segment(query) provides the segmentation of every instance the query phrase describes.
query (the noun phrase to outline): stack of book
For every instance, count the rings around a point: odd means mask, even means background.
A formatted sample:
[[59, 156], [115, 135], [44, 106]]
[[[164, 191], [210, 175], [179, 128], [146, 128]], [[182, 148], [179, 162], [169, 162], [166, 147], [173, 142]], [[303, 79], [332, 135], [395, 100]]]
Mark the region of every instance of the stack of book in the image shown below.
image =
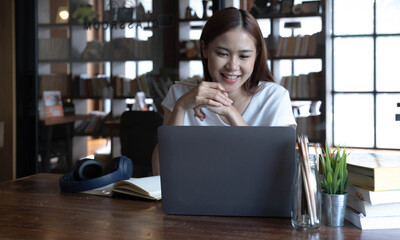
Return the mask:
[[345, 218], [358, 227], [362, 229], [389, 229], [400, 228], [400, 156], [380, 153], [353, 153], [349, 155], [348, 164], [348, 171], [351, 182], [348, 191], [348, 197], [346, 214]]

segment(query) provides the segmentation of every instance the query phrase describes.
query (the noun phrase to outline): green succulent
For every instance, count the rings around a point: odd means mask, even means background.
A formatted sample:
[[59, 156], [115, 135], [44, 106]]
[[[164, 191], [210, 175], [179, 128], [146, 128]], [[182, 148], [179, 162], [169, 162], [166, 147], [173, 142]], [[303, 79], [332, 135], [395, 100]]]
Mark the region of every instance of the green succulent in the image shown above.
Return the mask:
[[324, 151], [323, 149], [323, 153], [320, 157], [323, 178], [321, 184], [324, 193], [329, 194], [343, 194], [347, 193], [347, 189], [350, 183], [350, 180], [348, 176], [347, 165], [347, 158], [348, 154], [345, 148], [338, 146], [331, 151], [327, 143]]

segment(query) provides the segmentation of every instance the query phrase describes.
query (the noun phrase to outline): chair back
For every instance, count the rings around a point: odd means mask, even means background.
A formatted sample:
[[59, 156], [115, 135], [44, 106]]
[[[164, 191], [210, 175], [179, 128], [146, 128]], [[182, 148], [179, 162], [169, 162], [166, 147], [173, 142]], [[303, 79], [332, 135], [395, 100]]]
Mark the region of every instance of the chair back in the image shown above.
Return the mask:
[[122, 114], [120, 121], [120, 132], [121, 154], [132, 159], [133, 169], [132, 177], [143, 177], [152, 175], [152, 163], [151, 165], [153, 151], [158, 141], [157, 136], [157, 128], [163, 124], [163, 118], [160, 113], [152, 111], [127, 111]]

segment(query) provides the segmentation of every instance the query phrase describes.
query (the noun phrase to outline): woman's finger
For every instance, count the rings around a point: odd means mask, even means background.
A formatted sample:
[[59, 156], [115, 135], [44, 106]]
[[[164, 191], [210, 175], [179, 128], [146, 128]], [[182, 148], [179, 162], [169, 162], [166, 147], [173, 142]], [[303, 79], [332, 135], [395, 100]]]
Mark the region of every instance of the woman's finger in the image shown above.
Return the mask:
[[202, 107], [200, 106], [196, 106], [198, 107], [193, 108], [194, 114], [194, 116], [199, 118], [202, 122], [206, 117], [206, 114], [202, 111]]
[[[202, 96], [206, 99], [213, 100], [214, 102], [218, 102], [229, 107], [233, 102], [228, 96], [226, 92], [222, 92], [221, 89], [215, 87], [219, 86], [219, 84], [218, 83], [214, 83], [210, 84], [211, 83], [206, 83], [199, 86], [199, 93], [201, 93], [197, 96]], [[219, 106], [217, 105], [212, 105], [215, 106]], [[206, 103], [204, 104], [208, 104], [210, 103]]]

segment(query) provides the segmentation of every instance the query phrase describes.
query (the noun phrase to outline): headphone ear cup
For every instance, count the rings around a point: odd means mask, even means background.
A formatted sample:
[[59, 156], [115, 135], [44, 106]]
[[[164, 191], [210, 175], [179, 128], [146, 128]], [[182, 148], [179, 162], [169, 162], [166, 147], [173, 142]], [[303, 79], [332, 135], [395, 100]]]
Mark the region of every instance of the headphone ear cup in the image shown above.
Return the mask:
[[132, 176], [133, 170], [133, 164], [131, 159], [125, 156], [121, 156], [120, 158], [119, 156], [119, 168], [121, 171], [123, 176], [129, 178]]
[[103, 175], [103, 166], [100, 162], [93, 159], [83, 159], [79, 161], [78, 161], [73, 173], [75, 180], [84, 180], [91, 179], [99, 177]]

